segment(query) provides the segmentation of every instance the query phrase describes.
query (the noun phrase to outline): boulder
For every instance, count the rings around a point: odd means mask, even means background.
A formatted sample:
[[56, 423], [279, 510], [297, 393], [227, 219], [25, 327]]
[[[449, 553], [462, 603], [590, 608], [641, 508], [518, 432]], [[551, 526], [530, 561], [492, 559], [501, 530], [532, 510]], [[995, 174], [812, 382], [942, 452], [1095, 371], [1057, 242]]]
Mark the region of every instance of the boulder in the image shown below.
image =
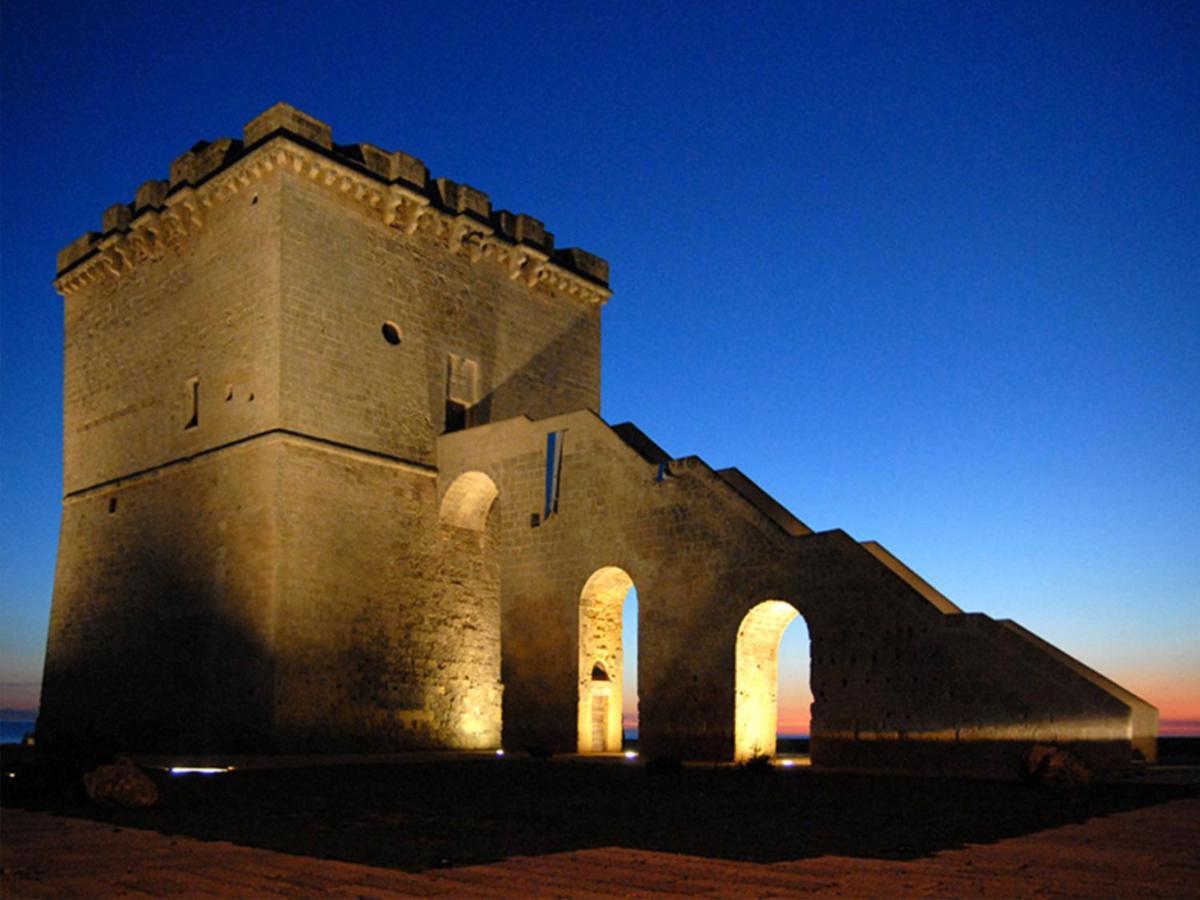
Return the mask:
[[1025, 780], [1043, 784], [1062, 786], [1075, 786], [1088, 784], [1092, 780], [1093, 774], [1089, 766], [1077, 756], [1069, 751], [1053, 745], [1037, 744], [1030, 748], [1024, 755], [1022, 761], [1022, 774]]
[[100, 806], [130, 808], [147, 808], [157, 804], [159, 797], [158, 787], [137, 765], [127, 758], [120, 758], [115, 763], [101, 766], [83, 775], [83, 783], [89, 797]]

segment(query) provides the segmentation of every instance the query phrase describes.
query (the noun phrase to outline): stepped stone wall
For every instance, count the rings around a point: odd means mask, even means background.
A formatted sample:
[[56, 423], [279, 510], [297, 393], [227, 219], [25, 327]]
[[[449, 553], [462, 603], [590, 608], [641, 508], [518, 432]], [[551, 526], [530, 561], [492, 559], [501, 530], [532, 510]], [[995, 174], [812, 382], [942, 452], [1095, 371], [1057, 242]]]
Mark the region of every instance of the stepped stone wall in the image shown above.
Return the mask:
[[[167, 179], [149, 181], [60, 254], [57, 286], [66, 299], [64, 510], [38, 736], [44, 745], [186, 752], [355, 751], [512, 746], [583, 752], [614, 751], [621, 743], [622, 598], [631, 584], [638, 589], [640, 736], [644, 754], [723, 760], [772, 750], [778, 635], [800, 614], [811, 634], [814, 764], [1012, 776], [1032, 743], [1068, 743], [1102, 769], [1154, 754], [1154, 708], [1014, 624], [965, 613], [878, 544], [812, 530], [736, 469], [714, 471], [697, 457], [674, 459], [637, 428], [600, 420], [600, 309], [608, 297], [608, 263], [580, 249], [559, 249], [540, 220], [497, 209], [480, 190], [430, 175], [419, 159], [366, 144], [336, 144], [327, 125], [281, 103], [247, 124], [241, 137], [202, 142], [173, 161]], [[549, 433], [564, 447], [551, 508], [546, 509]]]
[[[580, 412], [539, 421], [513, 420], [439, 438], [440, 483], [448, 484], [465, 471], [483, 471], [498, 486], [503, 539], [505, 734], [515, 742], [573, 749], [578, 637], [589, 630], [581, 590], [592, 574], [608, 566], [624, 570], [638, 590], [640, 748], [647, 754], [723, 760], [738, 754], [735, 721], [738, 643], [749, 613], [765, 601], [785, 601], [804, 617], [811, 639], [813, 761], [820, 765], [1015, 776], [1024, 750], [1036, 743], [1068, 744], [1102, 770], [1125, 764], [1133, 748], [1153, 759], [1154, 708], [1113, 685], [1098, 685], [985, 615], [964, 613], [878, 545], [863, 546], [839, 530], [814, 534], [798, 519], [782, 519], [773, 501], [756, 506], [758, 489], [739, 473], [715, 472], [696, 457], [671, 461], [668, 478], [594, 414]], [[548, 521], [530, 525], [544, 498], [545, 434], [560, 431], [564, 442], [559, 509]]]

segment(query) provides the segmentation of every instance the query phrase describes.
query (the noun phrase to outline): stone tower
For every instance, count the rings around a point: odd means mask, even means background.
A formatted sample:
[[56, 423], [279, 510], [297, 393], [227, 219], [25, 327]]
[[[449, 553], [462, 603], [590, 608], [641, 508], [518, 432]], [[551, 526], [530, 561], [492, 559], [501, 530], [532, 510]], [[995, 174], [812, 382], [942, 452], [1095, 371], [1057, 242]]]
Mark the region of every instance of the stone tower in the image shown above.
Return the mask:
[[607, 263], [579, 250], [555, 250], [552, 236], [535, 218], [493, 210], [485, 193], [444, 179], [431, 180], [420, 160], [365, 144], [335, 145], [326, 125], [282, 103], [247, 124], [242, 139], [198, 144], [171, 164], [169, 181], [147, 181], [132, 201], [107, 210], [100, 234], [89, 233], [62, 251], [56, 285], [66, 299], [64, 510], [39, 732], [46, 742], [70, 738], [156, 750], [345, 749], [496, 746], [500, 738], [499, 574], [492, 534], [438, 527], [435, 443], [441, 433], [521, 414], [539, 417], [599, 405], [599, 308], [606, 298]]
[[611, 426], [599, 417], [600, 309], [609, 294], [607, 264], [582, 250], [558, 250], [539, 220], [492, 209], [485, 193], [429, 175], [418, 159], [365, 144], [335, 145], [328, 126], [281, 103], [247, 124], [242, 139], [199, 144], [172, 163], [169, 181], [150, 181], [59, 255], [57, 287], [66, 299], [64, 507], [38, 736], [44, 744], [181, 752], [346, 751], [533, 746], [581, 752], [616, 752], [622, 744], [623, 597], [637, 586], [640, 750], [648, 756], [742, 759], [775, 751], [780, 636], [800, 616], [811, 634], [812, 758], [814, 765], [1013, 776], [1033, 744], [1066, 744], [1099, 769], [1155, 757], [1156, 709], [1013, 622], [965, 612], [880, 545], [836, 530], [814, 532], [735, 468], [714, 470], [697, 456], [673, 457], [630, 423]]

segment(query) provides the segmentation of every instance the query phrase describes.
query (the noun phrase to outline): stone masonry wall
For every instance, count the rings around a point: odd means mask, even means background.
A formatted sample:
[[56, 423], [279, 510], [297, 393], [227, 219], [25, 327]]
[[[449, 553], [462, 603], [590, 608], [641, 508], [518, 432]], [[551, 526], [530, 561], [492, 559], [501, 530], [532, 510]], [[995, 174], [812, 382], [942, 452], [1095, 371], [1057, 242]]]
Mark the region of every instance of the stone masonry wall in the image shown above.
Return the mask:
[[[64, 453], [64, 489], [67, 494], [210, 449], [278, 425], [280, 193], [277, 180], [264, 180], [245, 192], [202, 208], [202, 222], [171, 247], [157, 247], [158, 258], [124, 266], [120, 278], [107, 278], [67, 295], [65, 320]], [[192, 378], [197, 380], [198, 414], [196, 427], [186, 428], [192, 411]]]
[[497, 528], [476, 532], [438, 524], [434, 473], [362, 454], [297, 440], [287, 440], [278, 464], [282, 569], [276, 631], [278, 744], [283, 750], [370, 751], [439, 747], [473, 748], [498, 746], [500, 737], [500, 614]]
[[[526, 413], [539, 416], [599, 405], [599, 307], [549, 290], [533, 291], [523, 282], [511, 279], [501, 265], [448, 252], [444, 237], [421, 228], [410, 235], [384, 225], [368, 207], [305, 176], [285, 173], [283, 204], [287, 226], [283, 239], [282, 416], [286, 428], [429, 465], [434, 462], [434, 440], [443, 430], [450, 354], [477, 363], [475, 423]], [[394, 323], [403, 337], [392, 345], [380, 333], [385, 322]]]
[[[747, 612], [766, 599], [787, 601], [804, 616], [812, 639], [813, 757], [818, 764], [1015, 776], [1022, 751], [1036, 741], [1070, 742], [1102, 766], [1129, 759], [1134, 701], [1124, 700], [1074, 672], [1028, 642], [1004, 637], [1008, 630], [984, 616], [946, 613], [844, 532], [789, 533], [699, 460], [675, 460], [670, 467], [674, 476], [658, 483], [655, 465], [635, 454], [596, 416], [580, 413], [537, 422], [517, 420], [439, 439], [441, 482], [473, 468], [487, 473], [500, 488], [503, 528], [505, 744], [545, 743], [566, 751], [574, 747], [580, 593], [589, 576], [602, 566], [619, 566], [638, 587], [640, 741], [644, 754], [726, 759], [733, 756], [736, 634]], [[546, 432], [565, 431], [559, 513], [533, 528], [530, 514], [541, 507]]]
[[64, 505], [39, 726], [42, 741], [146, 749], [262, 747], [270, 739], [273, 686], [269, 624], [275, 585], [273, 495], [264, 445], [242, 442], [271, 428], [277, 421], [279, 192], [271, 181], [219, 204], [192, 204], [191, 189], [181, 186], [174, 209], [191, 208], [186, 224], [154, 211], [163, 205], [167, 182], [146, 182], [130, 207], [115, 207], [105, 215], [106, 243], [117, 239], [134, 214], [157, 230], [154, 235], [104, 252], [103, 275], [76, 283], [66, 294], [64, 417]]
[[276, 596], [276, 478], [272, 449], [262, 440], [214, 453], [68, 499], [64, 506], [38, 733], [44, 745], [91, 750], [227, 751], [269, 748], [274, 696], [272, 615]]

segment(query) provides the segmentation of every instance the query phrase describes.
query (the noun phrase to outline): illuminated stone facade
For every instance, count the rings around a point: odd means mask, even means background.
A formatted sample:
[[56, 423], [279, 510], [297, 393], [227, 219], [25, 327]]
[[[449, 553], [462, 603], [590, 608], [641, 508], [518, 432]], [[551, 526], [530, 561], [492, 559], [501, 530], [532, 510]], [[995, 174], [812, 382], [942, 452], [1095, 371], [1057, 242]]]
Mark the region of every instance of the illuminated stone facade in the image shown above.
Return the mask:
[[[243, 138], [198, 145], [173, 163], [168, 181], [150, 181], [59, 255], [57, 287], [66, 299], [65, 502], [38, 736], [50, 746], [82, 741], [136, 751], [362, 751], [540, 746], [561, 751], [614, 751], [621, 745], [621, 602], [631, 584], [638, 588], [640, 730], [643, 754], [730, 760], [773, 751], [778, 642], [786, 623], [803, 614], [811, 633], [814, 764], [1013, 774], [1021, 752], [1035, 741], [1067, 742], [1104, 764], [1154, 754], [1155, 709], [1011, 623], [962, 612], [875, 543], [860, 544], [841, 531], [814, 533], [735, 470], [714, 471], [698, 458], [671, 459], [633, 425], [609, 426], [600, 417], [600, 309], [609, 296], [607, 263], [578, 249], [559, 250], [538, 220], [493, 209], [485, 193], [429, 175], [419, 160], [364, 144], [335, 145], [329, 127], [281, 103], [246, 125]], [[551, 516], [546, 516], [547, 434], [563, 449]]]

